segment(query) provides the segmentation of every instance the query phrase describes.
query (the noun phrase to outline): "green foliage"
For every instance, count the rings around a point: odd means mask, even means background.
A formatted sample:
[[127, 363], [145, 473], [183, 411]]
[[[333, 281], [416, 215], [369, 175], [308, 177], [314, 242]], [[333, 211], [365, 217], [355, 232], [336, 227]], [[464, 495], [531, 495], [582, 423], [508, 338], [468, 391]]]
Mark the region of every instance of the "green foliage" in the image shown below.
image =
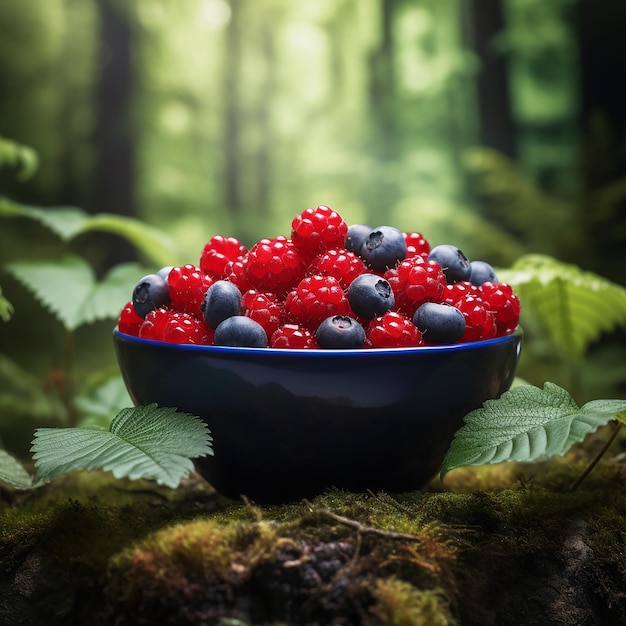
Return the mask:
[[616, 418], [623, 420], [626, 409], [626, 400], [594, 400], [579, 407], [567, 391], [547, 381], [542, 389], [531, 385], [518, 386], [503, 394], [499, 399], [486, 401], [483, 406], [466, 416], [464, 426], [457, 432], [444, 460], [441, 471], [441, 479], [452, 469], [462, 466], [512, 461], [523, 462], [532, 461], [544, 456], [564, 455], [575, 443], [580, 442], [589, 434]]
[[130, 295], [131, 287], [145, 272], [139, 265], [130, 263], [117, 265], [110, 270], [101, 281], [97, 282], [93, 271], [88, 263], [80, 257], [69, 254], [57, 261], [29, 261], [9, 263], [4, 267], [8, 272], [25, 286], [63, 325], [67, 330], [72, 331], [84, 324], [108, 318], [115, 318]]
[[37, 153], [29, 147], [17, 143], [4, 138], [0, 136], [0, 169], [7, 167], [17, 170], [17, 180], [24, 181], [32, 177], [38, 169], [39, 162]]
[[19, 461], [5, 451], [0, 449], [0, 483], [6, 484], [15, 489], [22, 490], [31, 488], [32, 484], [32, 479], [30, 475]]
[[594, 273], [584, 271], [578, 266], [561, 262], [549, 256], [530, 254], [519, 258], [509, 270], [498, 270], [499, 279], [512, 285], [521, 300], [524, 307], [529, 306], [554, 343], [565, 356], [573, 361], [580, 361], [591, 343], [598, 339], [600, 335], [626, 323], [626, 289]]
[[16, 203], [4, 198], [0, 198], [0, 217], [11, 218], [23, 217], [37, 221], [53, 232], [64, 242], [68, 242], [85, 233], [94, 231], [116, 234], [128, 240], [151, 262], [158, 265], [168, 265], [180, 254], [173, 240], [163, 232], [143, 222], [126, 216], [104, 213], [91, 215], [76, 207], [61, 207], [47, 208], [28, 206]]
[[0, 317], [4, 322], [8, 321], [11, 317], [14, 311], [12, 304], [3, 296], [1, 286], [0, 289]]
[[183, 477], [188, 476], [193, 467], [190, 459], [212, 454], [211, 437], [205, 424], [197, 417], [168, 408], [159, 408], [154, 404], [148, 406], [123, 409], [113, 420], [108, 430], [90, 428], [36, 429], [32, 450], [37, 469], [36, 482], [42, 483], [74, 471], [101, 469], [112, 472], [116, 478], [127, 477], [131, 479], [153, 479], [159, 484], [175, 488]]

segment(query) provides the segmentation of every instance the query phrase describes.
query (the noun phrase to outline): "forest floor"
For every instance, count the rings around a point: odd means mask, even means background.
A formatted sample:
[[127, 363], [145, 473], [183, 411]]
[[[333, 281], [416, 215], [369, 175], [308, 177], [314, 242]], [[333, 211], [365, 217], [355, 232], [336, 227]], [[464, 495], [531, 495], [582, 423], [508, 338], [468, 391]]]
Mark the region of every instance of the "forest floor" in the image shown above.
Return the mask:
[[417, 626], [599, 625], [626, 624], [626, 465], [617, 443], [575, 492], [570, 487], [608, 435], [603, 429], [570, 454], [531, 465], [508, 464], [459, 469], [421, 491], [398, 494], [330, 490], [314, 499], [278, 506], [258, 506], [248, 500], [226, 500], [194, 474], [174, 491], [147, 481], [116, 480], [106, 473], [76, 473], [29, 492], [0, 491], [0, 624], [33, 626], [174, 624], [235, 626], [267, 624], [348, 624]]

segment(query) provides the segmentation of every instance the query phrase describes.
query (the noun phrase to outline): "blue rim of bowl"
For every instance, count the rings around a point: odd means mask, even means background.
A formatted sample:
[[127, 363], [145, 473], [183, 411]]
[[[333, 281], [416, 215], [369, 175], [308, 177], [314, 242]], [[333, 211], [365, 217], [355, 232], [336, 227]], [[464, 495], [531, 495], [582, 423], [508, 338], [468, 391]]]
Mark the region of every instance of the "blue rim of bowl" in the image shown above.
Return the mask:
[[360, 355], [423, 354], [427, 353], [458, 352], [469, 350], [475, 350], [512, 342], [523, 336], [523, 329], [518, 326], [516, 330], [509, 334], [491, 339], [471, 342], [398, 348], [329, 349], [309, 349], [261, 348], [221, 346], [211, 346], [191, 344], [177, 344], [148, 339], [122, 333], [115, 327], [113, 334], [122, 339], [138, 345], [155, 346], [165, 349], [169, 349], [194, 353], [215, 354], [231, 354], [257, 356], [261, 354], [275, 355], [306, 356], [312, 358], [326, 357], [330, 355], [334, 357], [340, 357]]

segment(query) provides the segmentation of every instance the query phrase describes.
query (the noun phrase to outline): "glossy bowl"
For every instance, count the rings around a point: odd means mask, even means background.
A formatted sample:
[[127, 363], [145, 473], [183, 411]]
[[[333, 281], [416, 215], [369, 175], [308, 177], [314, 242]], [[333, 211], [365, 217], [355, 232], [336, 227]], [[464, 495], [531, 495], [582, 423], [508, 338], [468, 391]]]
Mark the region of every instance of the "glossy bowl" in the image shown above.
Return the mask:
[[474, 343], [400, 349], [322, 350], [217, 347], [169, 344], [126, 335], [114, 330], [114, 342], [120, 369], [132, 400], [139, 406], [155, 402], [160, 406], [171, 406], [203, 418], [212, 432], [214, 456], [196, 460], [196, 469], [220, 494], [235, 499], [243, 495], [258, 503], [278, 503], [313, 496], [331, 487], [355, 491], [382, 490], [392, 493], [423, 488], [437, 473], [450, 443], [467, 413], [508, 390], [514, 378], [521, 350], [521, 333]]

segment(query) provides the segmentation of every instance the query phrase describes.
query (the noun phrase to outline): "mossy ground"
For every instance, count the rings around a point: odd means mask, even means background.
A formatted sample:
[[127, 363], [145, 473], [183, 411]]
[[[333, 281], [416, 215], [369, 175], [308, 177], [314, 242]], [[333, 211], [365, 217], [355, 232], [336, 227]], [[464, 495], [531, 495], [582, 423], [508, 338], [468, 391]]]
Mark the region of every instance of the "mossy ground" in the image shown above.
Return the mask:
[[103, 473], [76, 474], [29, 493], [0, 491], [0, 624], [61, 625], [219, 624], [225, 626], [249, 624], [352, 624], [413, 626], [476, 625], [593, 625], [626, 624], [626, 468], [612, 448], [612, 457], [601, 462], [576, 492], [568, 488], [589, 460], [589, 450], [532, 466], [504, 465], [454, 470], [442, 485], [436, 480], [424, 491], [401, 494], [328, 492], [311, 501], [268, 507], [223, 499], [195, 475], [174, 491], [146, 482], [121, 481]]

